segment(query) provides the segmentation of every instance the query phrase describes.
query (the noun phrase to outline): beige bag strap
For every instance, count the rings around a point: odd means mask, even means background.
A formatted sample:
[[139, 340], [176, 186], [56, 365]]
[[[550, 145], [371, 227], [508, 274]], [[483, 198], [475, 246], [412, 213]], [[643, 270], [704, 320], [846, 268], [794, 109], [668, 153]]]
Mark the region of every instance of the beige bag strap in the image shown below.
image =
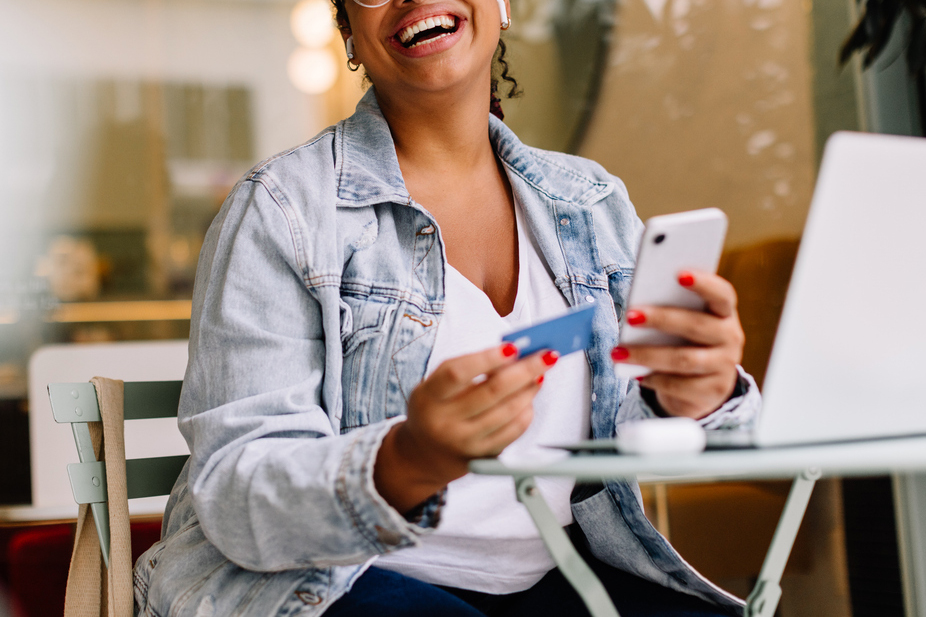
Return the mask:
[[123, 409], [124, 385], [122, 381], [97, 377], [91, 380], [96, 389], [102, 419], [102, 423], [90, 423], [89, 427], [96, 457], [105, 463], [111, 543], [109, 571], [103, 563], [99, 541], [88, 504], [80, 505], [75, 542], [68, 576], [64, 617], [132, 617], [134, 608], [132, 577], [131, 546], [125, 466], [124, 425]]

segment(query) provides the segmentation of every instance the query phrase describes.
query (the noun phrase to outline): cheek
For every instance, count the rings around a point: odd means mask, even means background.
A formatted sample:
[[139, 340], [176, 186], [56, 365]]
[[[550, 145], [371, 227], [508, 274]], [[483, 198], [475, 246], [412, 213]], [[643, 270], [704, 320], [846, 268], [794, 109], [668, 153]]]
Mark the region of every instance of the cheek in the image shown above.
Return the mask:
[[[358, 5], [351, 0], [346, 0], [346, 9], [349, 21], [348, 30], [353, 37], [355, 46], [359, 50], [367, 49], [373, 41], [377, 38], [381, 20], [381, 13], [385, 7], [373, 8], [365, 8]], [[376, 0], [361, 0], [365, 2], [375, 3]]]
[[480, 6], [480, 23], [484, 25], [490, 25], [500, 32], [501, 28], [502, 15], [510, 16], [510, 11], [507, 6], [503, 1], [495, 0], [483, 0]]
[[498, 46], [501, 32], [499, 16], [497, 6], [490, 0], [487, 8], [480, 12], [477, 18], [474, 26], [477, 40], [478, 40], [480, 49], [487, 55], [490, 61]]

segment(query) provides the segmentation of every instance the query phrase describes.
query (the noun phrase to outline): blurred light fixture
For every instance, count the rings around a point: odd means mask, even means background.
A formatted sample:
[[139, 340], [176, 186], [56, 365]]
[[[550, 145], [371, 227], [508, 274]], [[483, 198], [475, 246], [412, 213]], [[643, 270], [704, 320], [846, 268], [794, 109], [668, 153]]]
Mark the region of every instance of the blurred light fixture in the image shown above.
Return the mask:
[[328, 49], [311, 49], [300, 47], [291, 54], [288, 64], [288, 75], [291, 82], [301, 91], [307, 94], [321, 94], [332, 87], [337, 77], [337, 66], [333, 53]]
[[327, 0], [302, 0], [292, 10], [290, 23], [293, 34], [300, 44], [306, 47], [318, 49], [328, 44], [331, 40], [335, 32], [334, 21], [331, 8], [331, 3]]

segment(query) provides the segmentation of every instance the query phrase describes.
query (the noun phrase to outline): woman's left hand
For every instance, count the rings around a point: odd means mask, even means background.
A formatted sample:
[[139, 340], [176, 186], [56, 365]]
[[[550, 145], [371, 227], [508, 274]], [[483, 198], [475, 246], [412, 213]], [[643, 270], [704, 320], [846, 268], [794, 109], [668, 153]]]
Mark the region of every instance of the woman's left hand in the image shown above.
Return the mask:
[[631, 307], [626, 314], [629, 327], [640, 326], [652, 328], [683, 337], [690, 341], [692, 345], [676, 347], [642, 346], [619, 346], [612, 351], [612, 358], [617, 362], [644, 365], [652, 369], [652, 373], [640, 379], [641, 386], [653, 389], [660, 405], [669, 415], [702, 418], [722, 406], [734, 391], [738, 378], [737, 366], [741, 361], [745, 337], [738, 316], [736, 291], [730, 283], [717, 275], [704, 272], [694, 271], [679, 273], [679, 284], [699, 294], [707, 304], [706, 313], [679, 308], [651, 306]]

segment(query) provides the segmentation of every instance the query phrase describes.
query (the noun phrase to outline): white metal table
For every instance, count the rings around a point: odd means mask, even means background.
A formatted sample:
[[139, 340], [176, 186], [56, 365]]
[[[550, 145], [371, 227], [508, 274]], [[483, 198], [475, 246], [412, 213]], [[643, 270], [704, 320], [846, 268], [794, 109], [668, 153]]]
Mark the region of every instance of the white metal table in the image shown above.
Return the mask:
[[561, 476], [587, 482], [623, 478], [635, 478], [673, 482], [738, 479], [776, 479], [792, 477], [794, 481], [755, 587], [747, 600], [746, 617], [769, 617], [774, 614], [781, 594], [779, 583], [816, 480], [823, 476], [861, 476], [902, 474], [906, 513], [900, 513], [901, 531], [908, 541], [901, 548], [905, 574], [904, 586], [909, 606], [920, 606], [908, 611], [908, 615], [926, 616], [923, 594], [926, 589], [926, 565], [922, 553], [926, 552], [926, 517], [918, 515], [926, 503], [926, 481], [914, 474], [926, 471], [926, 435], [842, 443], [759, 449], [708, 451], [703, 453], [649, 456], [610, 454], [579, 454], [554, 462], [520, 462], [508, 465], [496, 459], [475, 460], [470, 465], [471, 472], [480, 474], [513, 476], [518, 498], [526, 506], [554, 561], [582, 598], [593, 617], [620, 617], [601, 583], [580, 556], [536, 487], [535, 476]]

